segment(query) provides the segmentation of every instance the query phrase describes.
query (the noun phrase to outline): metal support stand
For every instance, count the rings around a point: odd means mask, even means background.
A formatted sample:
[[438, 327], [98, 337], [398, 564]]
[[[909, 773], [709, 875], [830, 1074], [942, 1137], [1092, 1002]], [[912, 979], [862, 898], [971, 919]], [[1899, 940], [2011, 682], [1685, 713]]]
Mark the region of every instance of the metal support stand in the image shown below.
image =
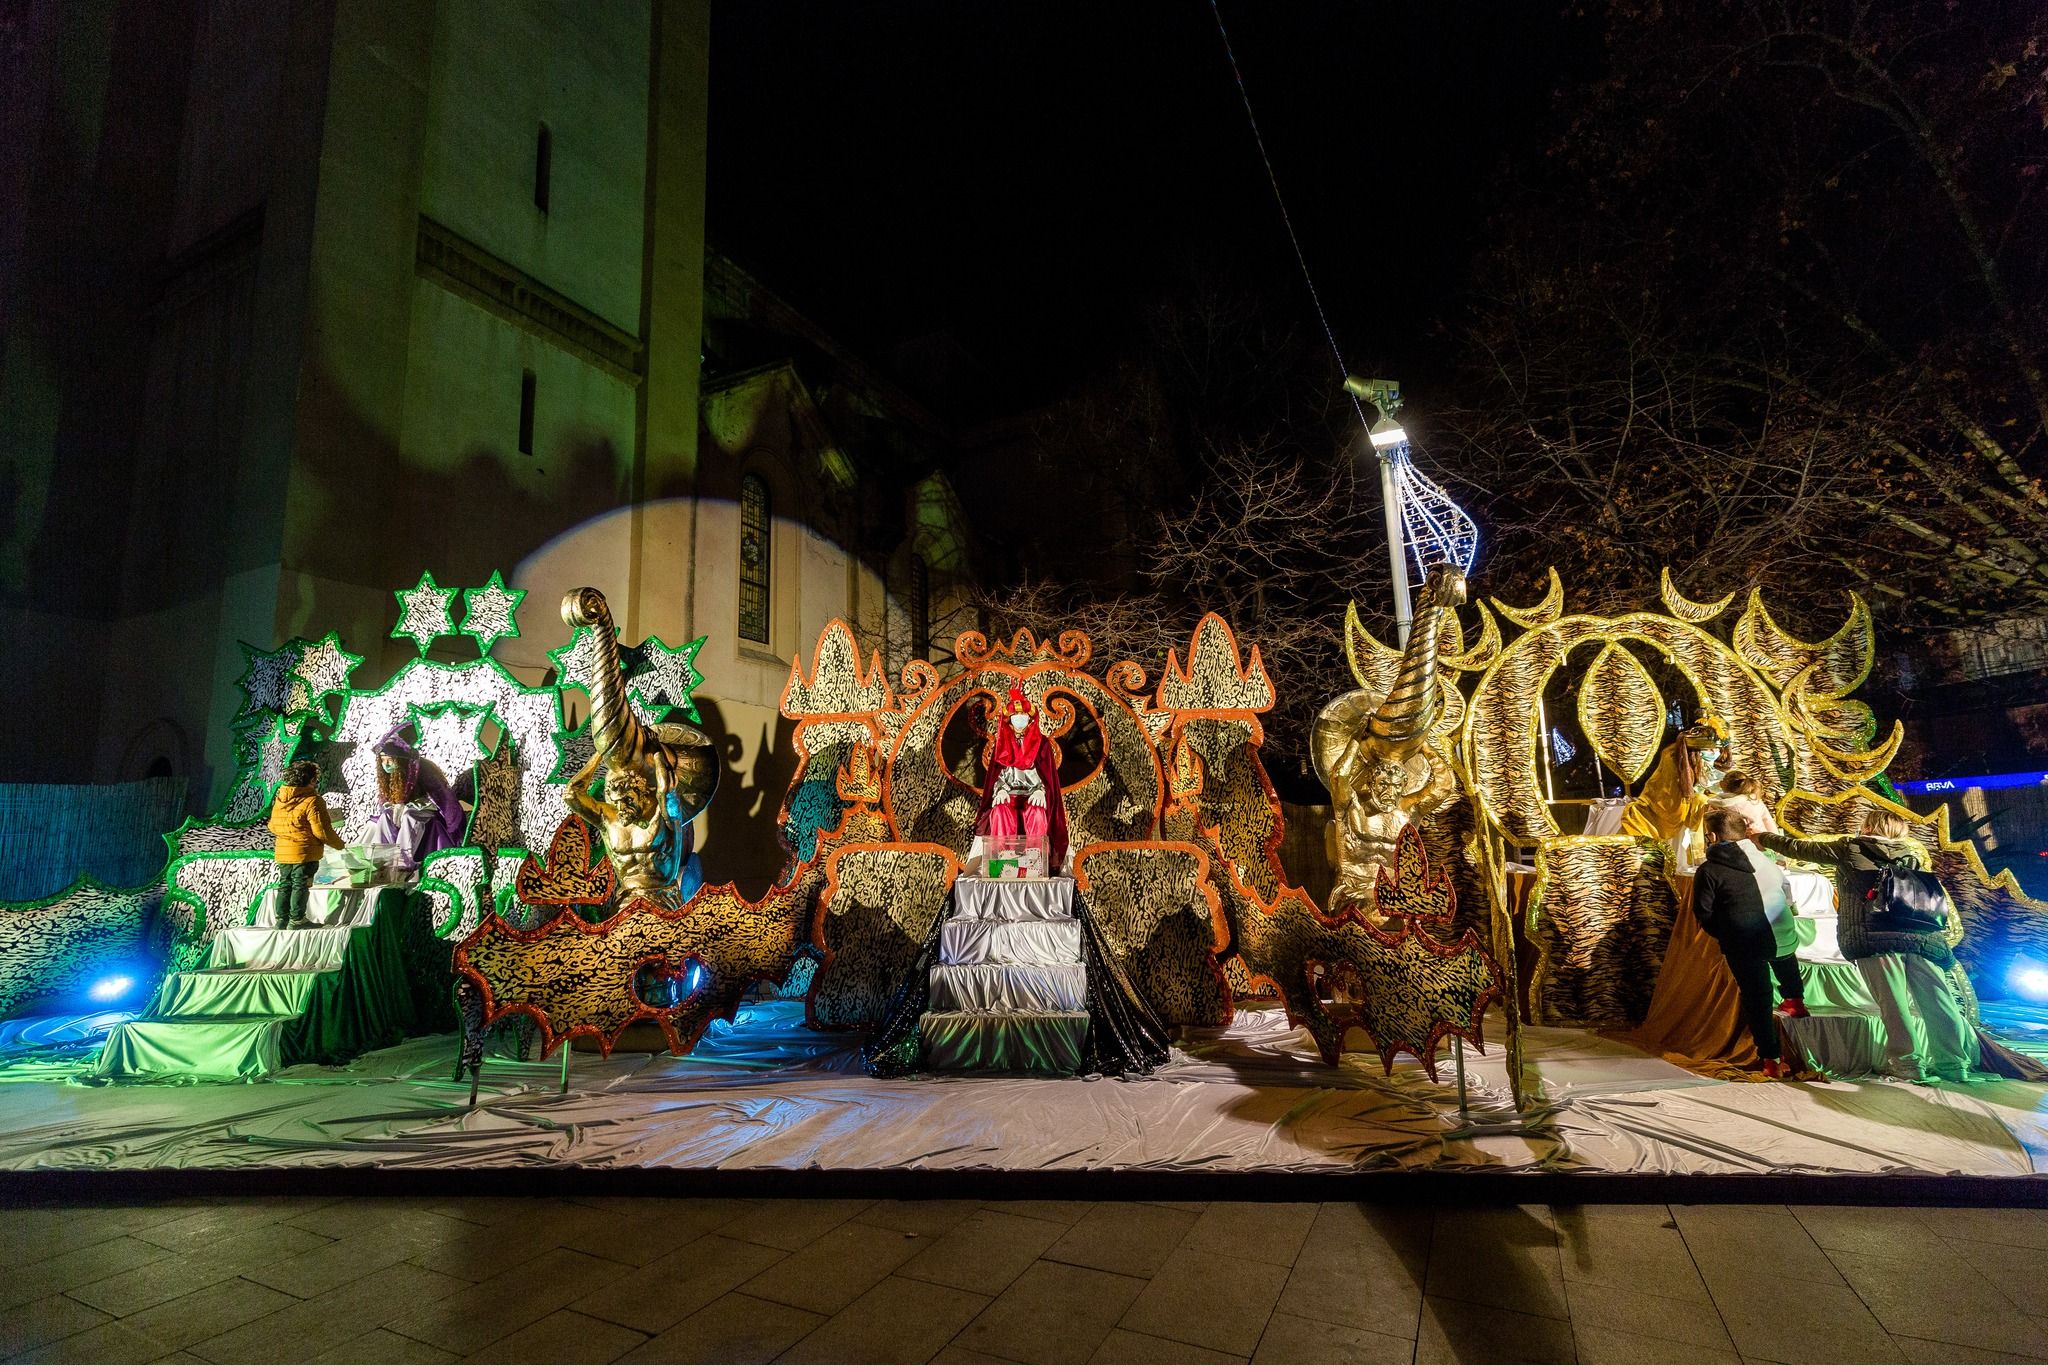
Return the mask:
[[1462, 1038], [1454, 1037], [1454, 1062], [1457, 1080], [1458, 1098], [1458, 1107], [1461, 1123], [1469, 1126], [1470, 1118], [1466, 1072]]

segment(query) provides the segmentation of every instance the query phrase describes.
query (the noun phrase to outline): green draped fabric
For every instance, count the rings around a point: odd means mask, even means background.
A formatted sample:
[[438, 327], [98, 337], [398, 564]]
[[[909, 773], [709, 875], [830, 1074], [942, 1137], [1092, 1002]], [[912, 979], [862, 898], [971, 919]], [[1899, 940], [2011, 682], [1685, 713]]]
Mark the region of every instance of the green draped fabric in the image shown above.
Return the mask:
[[149, 1017], [160, 1019], [192, 1018], [291, 1017], [306, 1010], [319, 974], [314, 972], [233, 970], [229, 971], [200, 970], [175, 974], [167, 978], [147, 1012]]
[[282, 1063], [287, 1066], [310, 1062], [337, 1066], [369, 1050], [395, 1045], [415, 1029], [414, 999], [401, 954], [409, 901], [402, 889], [386, 887], [379, 890], [370, 925], [351, 935], [340, 972], [318, 973], [306, 1009], [284, 1026], [281, 1043]]
[[[108, 1079], [255, 1079], [303, 1062], [340, 1065], [369, 1050], [392, 1046], [418, 1029], [413, 990], [402, 951], [408, 922], [416, 910], [404, 890], [388, 887], [377, 890], [368, 924], [349, 929], [338, 967], [327, 970], [211, 966], [172, 975], [162, 984], [144, 1018], [116, 1028], [92, 1072]], [[255, 961], [290, 961], [302, 955], [285, 950], [306, 946], [291, 936], [327, 930], [270, 930], [279, 941], [255, 940], [237, 948]]]
[[110, 1037], [91, 1074], [102, 1078], [182, 1080], [256, 1080], [279, 1069], [278, 1021], [271, 1019], [229, 1019], [140, 1020], [119, 1027]]

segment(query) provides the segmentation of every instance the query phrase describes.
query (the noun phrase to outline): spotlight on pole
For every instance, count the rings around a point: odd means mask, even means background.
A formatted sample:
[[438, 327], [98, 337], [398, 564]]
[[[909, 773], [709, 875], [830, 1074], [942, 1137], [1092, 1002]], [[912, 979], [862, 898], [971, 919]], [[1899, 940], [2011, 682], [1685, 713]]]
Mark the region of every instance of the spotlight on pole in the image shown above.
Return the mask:
[[1372, 403], [1379, 415], [1367, 432], [1379, 465], [1398, 635], [1405, 646], [1411, 615], [1406, 551], [1413, 554], [1416, 572], [1425, 578], [1433, 566], [1449, 563], [1469, 575], [1476, 556], [1478, 533], [1472, 518], [1441, 488], [1415, 468], [1410, 438], [1395, 415], [1403, 403], [1399, 381], [1347, 375], [1343, 387], [1353, 398]]

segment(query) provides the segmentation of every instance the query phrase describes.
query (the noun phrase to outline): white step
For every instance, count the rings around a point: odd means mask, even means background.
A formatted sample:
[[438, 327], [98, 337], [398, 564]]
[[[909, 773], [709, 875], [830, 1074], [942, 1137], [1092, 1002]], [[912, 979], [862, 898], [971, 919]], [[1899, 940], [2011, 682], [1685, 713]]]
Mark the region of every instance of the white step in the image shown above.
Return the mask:
[[1072, 920], [1073, 878], [1064, 877], [1041, 879], [989, 879], [977, 876], [963, 875], [954, 882], [955, 902], [951, 918], [965, 920], [1016, 921]]
[[[379, 887], [354, 888], [338, 886], [316, 886], [309, 891], [306, 916], [313, 925], [363, 925], [371, 921]], [[258, 899], [257, 911], [250, 927], [276, 928], [275, 897], [267, 893]]]
[[1081, 922], [1076, 918], [1057, 921], [999, 922], [954, 919], [940, 926], [940, 962], [950, 965], [973, 965], [984, 964], [1046, 966], [1078, 964], [1082, 962]]
[[213, 969], [240, 967], [274, 971], [330, 971], [340, 969], [351, 935], [367, 925], [341, 925], [288, 929], [240, 927], [224, 929], [213, 938], [208, 966]]
[[980, 965], [937, 965], [930, 972], [929, 1010], [938, 1011], [1015, 1012], [1071, 1012], [1085, 1009], [1086, 969], [1084, 965], [1027, 966], [984, 964]]
[[935, 1071], [970, 1072], [1026, 1072], [1071, 1076], [1081, 1070], [1089, 1019], [1086, 1011], [995, 1014], [939, 1011], [923, 1014], [920, 1024], [926, 1068]]

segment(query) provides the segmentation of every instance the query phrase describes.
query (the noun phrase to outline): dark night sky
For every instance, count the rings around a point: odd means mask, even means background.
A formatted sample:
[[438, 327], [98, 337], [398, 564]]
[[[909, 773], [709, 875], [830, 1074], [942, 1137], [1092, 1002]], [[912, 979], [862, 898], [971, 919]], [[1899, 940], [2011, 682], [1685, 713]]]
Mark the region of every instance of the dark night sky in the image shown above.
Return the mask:
[[[755, 0], [713, 8], [709, 230], [713, 242], [869, 358], [884, 362], [895, 342], [946, 329], [999, 378], [998, 406], [1018, 407], [1055, 394], [1115, 349], [1153, 300], [1198, 269], [1265, 293], [1309, 329], [1314, 321], [1208, 5], [1199, 0], [1104, 3]], [[1334, 327], [1354, 368], [1390, 368], [1414, 390], [1445, 366], [1449, 349], [1431, 328], [1456, 321], [1460, 283], [1482, 236], [1494, 174], [1516, 158], [1537, 156], [1553, 122], [1551, 92], [1591, 62], [1586, 31], [1559, 16], [1557, 0], [1493, 3], [1225, 0], [1223, 11], [1276, 169]]]

